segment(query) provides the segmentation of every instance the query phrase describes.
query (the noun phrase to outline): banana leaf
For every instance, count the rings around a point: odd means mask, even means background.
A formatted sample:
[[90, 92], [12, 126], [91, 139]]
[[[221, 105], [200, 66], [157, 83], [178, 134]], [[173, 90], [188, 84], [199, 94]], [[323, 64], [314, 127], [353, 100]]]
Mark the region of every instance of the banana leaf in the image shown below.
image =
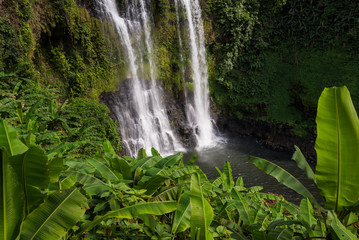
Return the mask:
[[137, 168], [148, 169], [149, 169], [155, 165], [157, 163], [163, 159], [161, 156], [156, 156], [152, 157], [142, 158], [135, 163], [132, 167], [131, 170], [132, 172], [136, 171]]
[[41, 148], [37, 147], [30, 147], [28, 151], [23, 154], [14, 156], [11, 160], [12, 160], [12, 164], [18, 175], [23, 187], [23, 191], [25, 196], [25, 210], [28, 215], [38, 204], [42, 202], [45, 196], [41, 193], [40, 189], [47, 189], [50, 180], [49, 175], [49, 169], [47, 157], [45, 153]]
[[292, 230], [288, 228], [278, 228], [273, 231], [272, 230], [269, 234], [270, 237], [273, 237], [273, 239], [282, 240], [292, 240], [294, 234]]
[[106, 153], [108, 153], [116, 155], [116, 153], [113, 148], [109, 140], [105, 140], [103, 146], [105, 154]]
[[145, 149], [141, 148], [141, 150], [140, 148], [137, 154], [137, 158], [135, 159], [140, 160], [147, 157], [147, 155]]
[[20, 141], [17, 137], [18, 133], [14, 127], [13, 127], [8, 123], [2, 119], [0, 119], [0, 147], [5, 147], [10, 156], [21, 154], [28, 150], [28, 147]]
[[42, 240], [57, 240], [64, 236], [70, 228], [76, 224], [84, 214], [87, 207], [87, 199], [82, 195], [78, 189], [69, 189], [54, 193], [41, 205], [31, 213], [27, 217], [23, 223], [22, 227], [21, 238], [19, 239], [33, 240], [31, 239]]
[[56, 182], [57, 182], [63, 169], [64, 169], [64, 162], [63, 158], [53, 158], [49, 163], [49, 173], [50, 181], [51, 183]]
[[141, 188], [147, 190], [145, 194], [147, 195], [151, 195], [157, 191], [163, 184], [168, 178], [159, 175], [155, 175], [155, 176], [149, 179]]
[[43, 103], [44, 99], [41, 99], [37, 101], [26, 113], [24, 121], [27, 122], [31, 119], [34, 114], [39, 108], [42, 103]]
[[232, 188], [234, 187], [234, 183], [232, 174], [232, 170], [229, 162], [227, 160], [224, 165], [223, 173], [220, 171], [218, 167], [216, 167], [216, 169], [220, 175], [223, 180], [224, 185], [225, 189], [228, 193], [231, 192]]
[[180, 198], [178, 207], [174, 217], [174, 220], [172, 226], [172, 233], [175, 233], [182, 232], [188, 229], [191, 225], [191, 211], [190, 196], [189, 192], [184, 192], [181, 196]]
[[179, 161], [183, 158], [183, 154], [181, 153], [177, 153], [177, 154], [169, 156], [165, 158], [164, 158], [153, 166], [156, 168], [159, 168], [170, 167], [177, 163]]
[[110, 162], [113, 169], [119, 171], [117, 172], [121, 173], [124, 179], [131, 180], [133, 177], [131, 171], [131, 167], [127, 161], [114, 154], [110, 153], [105, 153], [105, 158]]
[[59, 182], [60, 189], [67, 189], [71, 188], [76, 184], [77, 180], [77, 179], [76, 175], [70, 175], [66, 177]]
[[288, 172], [279, 166], [273, 163], [261, 158], [249, 156], [249, 161], [251, 162], [260, 169], [266, 173], [277, 179], [277, 181], [290, 188], [300, 194], [309, 199], [313, 205], [319, 208], [320, 208], [320, 206], [314, 197], [310, 192], [301, 182]]
[[68, 174], [71, 174], [76, 175], [77, 181], [80, 183], [84, 185], [83, 188], [85, 190], [87, 194], [92, 195], [100, 195], [105, 191], [112, 191], [114, 190], [105, 183], [99, 179], [91, 175], [77, 172], [68, 172]]
[[307, 230], [309, 234], [309, 236], [313, 237], [313, 230], [312, 228], [316, 221], [313, 215], [313, 210], [312, 206], [307, 198], [303, 199], [302, 198], [300, 205], [299, 216], [298, 218], [299, 220]]
[[20, 228], [24, 215], [24, 198], [22, 189], [21, 184], [15, 171], [9, 162], [8, 152], [4, 148], [0, 148], [0, 156], [1, 160], [0, 165], [1, 174], [0, 183], [1, 194], [0, 199], [0, 239], [7, 240], [11, 240], [16, 239], [20, 232]]
[[177, 195], [179, 191], [179, 187], [177, 186], [170, 186], [160, 190], [162, 191], [156, 195], [151, 201], [162, 201], [175, 200], [177, 199]]
[[212, 208], [205, 198], [203, 197], [201, 183], [199, 174], [193, 174], [191, 180], [190, 194], [191, 216], [191, 222], [190, 220], [191, 228], [191, 239], [212, 239], [211, 234], [207, 231], [212, 221], [214, 216]]
[[151, 148], [151, 152], [152, 156], [160, 156], [160, 154], [155, 148]]
[[337, 240], [357, 240], [358, 238], [344, 226], [338, 218], [334, 211], [328, 211], [327, 224], [327, 225], [332, 237], [332, 239]]
[[337, 87], [335, 88], [326, 88], [320, 97], [319, 101], [316, 121], [317, 123], [317, 136], [315, 148], [317, 153], [317, 160], [316, 173], [317, 185], [325, 201], [325, 205], [328, 209], [332, 209], [337, 212], [352, 205], [358, 200], [359, 194], [359, 176], [358, 172], [359, 166], [359, 120], [351, 99], [349, 91], [346, 87]]
[[91, 158], [88, 158], [87, 161], [100, 172], [101, 176], [108, 181], [113, 182], [118, 182], [120, 179], [109, 167], [99, 161], [96, 160]]
[[198, 174], [205, 179], [206, 177], [205, 175], [198, 166], [186, 166], [179, 169], [174, 172], [170, 176], [171, 179], [175, 180], [184, 176], [192, 175], [196, 173], [197, 174]]
[[89, 231], [90, 230], [101, 222], [107, 219], [112, 218], [125, 218], [129, 219], [139, 217], [137, 216], [146, 214], [157, 215], [161, 215], [172, 212], [176, 209], [177, 205], [177, 201], [163, 201], [161, 202], [156, 202], [142, 203], [124, 208], [108, 212], [108, 213], [103, 216], [98, 216], [91, 222], [83, 226], [79, 234], [81, 234], [85, 231]]
[[249, 225], [253, 223], [252, 219], [250, 215], [250, 211], [248, 203], [246, 202], [236, 189], [232, 189], [232, 193], [231, 194], [234, 201], [233, 200], [233, 204], [229, 205], [227, 210], [229, 210], [233, 207], [234, 207], [238, 210], [240, 219], [242, 220], [244, 224]]
[[325, 223], [321, 221], [318, 219], [313, 232], [313, 237], [322, 237], [324, 239], [327, 234], [326, 233], [327, 230], [326, 229]]
[[295, 147], [296, 151], [294, 153], [292, 157], [292, 160], [296, 161], [298, 167], [305, 171], [308, 178], [314, 181], [315, 184], [316, 182], [316, 180], [315, 175], [312, 169], [305, 158], [300, 149], [296, 146]]

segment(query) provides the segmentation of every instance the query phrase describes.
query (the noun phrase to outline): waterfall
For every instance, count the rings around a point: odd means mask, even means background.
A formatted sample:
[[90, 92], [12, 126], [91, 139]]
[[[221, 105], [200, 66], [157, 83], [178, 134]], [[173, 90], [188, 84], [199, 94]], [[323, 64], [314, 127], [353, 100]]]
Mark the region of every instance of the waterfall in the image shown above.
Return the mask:
[[[210, 102], [209, 98], [208, 75], [206, 56], [204, 31], [199, 0], [175, 0], [176, 13], [178, 17], [179, 6], [179, 2], [184, 9], [188, 28], [186, 32], [189, 38], [191, 66], [192, 70], [193, 94], [186, 93], [186, 107], [187, 121], [192, 127], [197, 140], [197, 148], [201, 149], [210, 147], [215, 145], [215, 136], [213, 128], [213, 124], [210, 115]], [[179, 33], [179, 39], [181, 46], [183, 41]], [[179, 28], [179, 20], [177, 16], [177, 22]]]
[[127, 62], [128, 66], [127, 77], [129, 81], [128, 87], [129, 91], [119, 91], [119, 100], [110, 108], [115, 109], [115, 118], [120, 124], [120, 132], [122, 136], [122, 140], [129, 155], [134, 156], [141, 147], [148, 151], [153, 147], [161, 153], [166, 155], [175, 151], [184, 150], [171, 129], [166, 110], [161, 101], [163, 90], [156, 82], [155, 77], [155, 67], [152, 48], [150, 18], [145, 0], [130, 0], [122, 17], [117, 9], [116, 0], [98, 0], [99, 5], [103, 13], [112, 21], [115, 26], [127, 55]]

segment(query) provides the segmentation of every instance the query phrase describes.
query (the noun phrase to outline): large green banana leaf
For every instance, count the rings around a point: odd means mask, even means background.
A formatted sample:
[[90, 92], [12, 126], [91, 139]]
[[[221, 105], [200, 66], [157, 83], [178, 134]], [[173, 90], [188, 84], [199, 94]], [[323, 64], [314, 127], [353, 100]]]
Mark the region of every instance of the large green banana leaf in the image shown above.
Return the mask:
[[0, 239], [5, 240], [10, 240], [15, 239], [19, 235], [21, 223], [23, 219], [24, 215], [24, 199], [21, 184], [15, 171], [9, 162], [9, 158], [7, 152], [4, 148], [0, 148], [0, 156], [1, 160], [0, 165], [1, 174], [0, 183], [1, 194], [0, 199]]
[[212, 207], [203, 196], [201, 183], [199, 174], [193, 174], [191, 180], [190, 194], [191, 216], [191, 222], [190, 220], [191, 228], [191, 239], [197, 239], [201, 240], [214, 239], [208, 231], [208, 229], [212, 221], [214, 216]]
[[124, 208], [108, 212], [108, 213], [103, 216], [99, 216], [95, 217], [94, 221], [87, 224], [81, 229], [80, 234], [85, 231], [91, 230], [94, 227], [100, 223], [100, 222], [110, 218], [125, 218], [129, 219], [131, 218], [135, 218], [141, 215], [147, 214], [154, 215], [161, 215], [172, 212], [176, 209], [177, 205], [177, 201], [162, 201], [160, 202], [154, 202], [142, 203]]
[[190, 196], [189, 192], [184, 192], [181, 196], [180, 198], [178, 207], [174, 217], [174, 219], [172, 227], [172, 233], [174, 233], [181, 232], [186, 230], [190, 227], [191, 215], [191, 211]]
[[28, 151], [23, 154], [14, 156], [11, 160], [12, 160], [12, 164], [18, 175], [22, 184], [25, 197], [25, 208], [27, 215], [36, 206], [43, 201], [44, 196], [41, 193], [40, 189], [47, 189], [49, 182], [49, 169], [47, 157], [42, 149], [38, 147], [30, 147]]
[[296, 178], [288, 172], [279, 166], [273, 163], [261, 158], [249, 156], [249, 161], [253, 163], [255, 165], [260, 169], [273, 177], [277, 179], [277, 181], [288, 187], [307, 198], [317, 207], [319, 208], [320, 206], [314, 197], [306, 187]]
[[21, 239], [32, 240], [32, 239], [41, 240], [57, 240], [64, 236], [68, 230], [76, 224], [84, 214], [87, 207], [87, 199], [81, 194], [79, 190], [75, 188], [76, 189], [69, 189], [60, 191], [53, 194], [41, 205], [31, 213], [27, 217], [23, 223], [21, 234]]
[[15, 128], [14, 128], [4, 120], [0, 119], [0, 147], [5, 147], [8, 152], [10, 156], [18, 155], [23, 153], [28, 149], [26, 145], [21, 142], [17, 137], [18, 133]]
[[336, 87], [334, 88], [326, 88], [323, 92], [319, 99], [316, 123], [317, 121], [317, 138], [315, 148], [317, 152], [317, 161], [316, 174], [317, 184], [320, 191], [325, 200], [325, 204], [328, 209], [332, 209], [339, 211], [354, 204], [358, 200], [359, 194], [359, 120], [351, 99], [349, 91], [346, 87]]

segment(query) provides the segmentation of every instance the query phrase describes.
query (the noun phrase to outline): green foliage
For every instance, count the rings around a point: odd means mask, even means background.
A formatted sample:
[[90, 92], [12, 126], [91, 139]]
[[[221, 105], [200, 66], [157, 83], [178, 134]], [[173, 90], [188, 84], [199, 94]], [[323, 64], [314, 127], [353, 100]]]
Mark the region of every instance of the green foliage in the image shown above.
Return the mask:
[[343, 1], [339, 2], [331, 0], [318, 1], [300, 0], [301, 1], [288, 0], [277, 20], [279, 37], [287, 39], [294, 45], [299, 46], [321, 48], [325, 48], [337, 45], [344, 45], [348, 44], [350, 49], [358, 44], [354, 41], [353, 37], [358, 35], [357, 21], [358, 13], [357, 3], [350, 1]]
[[8, 19], [4, 17], [0, 17], [0, 71], [8, 70], [14, 67], [18, 62], [21, 55], [21, 50], [18, 38], [17, 39], [16, 33], [11, 23]]
[[20, 226], [23, 218], [24, 212], [24, 202], [20, 200], [22, 200], [24, 194], [21, 190], [21, 185], [15, 172], [9, 161], [9, 157], [7, 152], [2, 145], [0, 150], [1, 154], [1, 182], [0, 215], [1, 221], [0, 234], [1, 238], [5, 240], [9, 240], [16, 239], [20, 231]]
[[[35, 146], [29, 148], [23, 147], [25, 152], [9, 158], [2, 147], [2, 168], [7, 168], [2, 177], [3, 184], [2, 199], [11, 198], [6, 204], [19, 198], [19, 191], [22, 201], [17, 205], [13, 204], [6, 209], [14, 212], [31, 203], [32, 207], [25, 211], [26, 217], [24, 221], [21, 214], [16, 218], [9, 218], [0, 211], [0, 215], [13, 223], [6, 225], [14, 236], [5, 232], [1, 232], [5, 239], [14, 239], [20, 233], [22, 238], [57, 239], [66, 234], [68, 238], [77, 237], [96, 238], [171, 239], [169, 238], [216, 239], [230, 238], [239, 239], [291, 239], [295, 236], [301, 239], [311, 237], [329, 237], [341, 239], [346, 236], [352, 239], [357, 230], [354, 226], [358, 218], [347, 212], [340, 215], [340, 219], [345, 218], [350, 228], [343, 225], [336, 215], [321, 208], [313, 209], [309, 199], [303, 199], [299, 207], [287, 202], [283, 197], [260, 192], [261, 187], [245, 188], [241, 178], [234, 184], [230, 163], [225, 163], [224, 170], [216, 180], [209, 181], [200, 169], [193, 165], [194, 157], [187, 166], [183, 164], [182, 153], [162, 158], [156, 150], [152, 150], [153, 156], [149, 156], [141, 149], [137, 159], [117, 156], [109, 141], [104, 141], [104, 154], [98, 153], [92, 157], [72, 159], [55, 158], [48, 164], [47, 156], [51, 155]], [[13, 134], [4, 140], [7, 147], [16, 143], [17, 135]], [[43, 193], [41, 201], [35, 199], [40, 195], [30, 190], [32, 186]], [[297, 152], [294, 156], [301, 163], [306, 160]], [[63, 168], [59, 179], [59, 170], [64, 160], [67, 168]], [[86, 207], [85, 218], [79, 219], [84, 212]], [[16, 189], [17, 198], [11, 197]], [[77, 227], [69, 228], [77, 223]]]
[[203, 196], [202, 188], [201, 184], [200, 175], [194, 174], [191, 179], [190, 197], [191, 211], [191, 218], [190, 222], [191, 228], [191, 239], [202, 239], [206, 240], [209, 239], [213, 239], [212, 235], [208, 231], [208, 229], [211, 224], [213, 220], [214, 215], [213, 214], [213, 210], [210, 204], [206, 200]]
[[[117, 153], [121, 150], [121, 140], [117, 129], [117, 125], [109, 116], [109, 111], [107, 107], [102, 103], [98, 103], [88, 100], [77, 98], [72, 101], [64, 110], [70, 113], [75, 114], [81, 117], [79, 124], [83, 129], [89, 129], [89, 134], [92, 135], [99, 140], [103, 141], [103, 139], [108, 139], [111, 143]], [[84, 152], [91, 153], [96, 152], [96, 148], [89, 148], [84, 150]], [[87, 140], [95, 140], [90, 138]]]
[[319, 99], [317, 116], [316, 120], [317, 124], [317, 134], [316, 147], [317, 157], [316, 176], [318, 187], [325, 201], [326, 207], [337, 212], [343, 210], [343, 208], [352, 206], [358, 200], [359, 194], [359, 177], [356, 170], [359, 166], [359, 123], [358, 116], [352, 103], [349, 91], [346, 87], [334, 88], [326, 88]]
[[266, 160], [255, 157], [250, 156], [249, 161], [255, 165], [257, 167], [263, 171], [277, 179], [277, 181], [292, 189], [308, 199], [317, 207], [319, 207], [319, 205], [314, 197], [306, 187], [298, 180], [292, 175], [282, 168], [277, 165]]
[[[194, 157], [187, 166], [183, 164], [182, 153], [163, 158], [155, 149], [150, 157], [142, 150], [136, 159], [115, 155], [121, 148], [116, 126], [108, 115], [108, 109], [103, 105], [83, 97], [96, 99], [101, 92], [115, 87], [113, 80], [117, 73], [121, 79], [126, 79], [124, 59], [114, 27], [91, 17], [87, 10], [76, 5], [93, 6], [91, 1], [58, 0], [50, 1], [9, 0], [7, 10], [0, 6], [0, 10], [6, 14], [0, 18], [0, 72], [17, 71], [18, 75], [0, 73], [0, 116], [8, 120], [0, 123], [1, 170], [1, 221], [0, 233], [3, 239], [30, 238], [47, 239], [78, 236], [91, 239], [187, 239], [264, 239], [306, 239], [311, 238], [354, 239], [357, 232], [357, 204], [337, 215], [318, 206], [315, 200], [290, 174], [263, 160], [255, 159], [256, 163], [308, 197], [297, 207], [280, 196], [260, 192], [261, 187], [245, 188], [241, 177], [234, 183], [230, 164], [226, 163], [219, 177], [210, 182], [201, 170], [193, 165]], [[209, 71], [211, 78], [211, 92], [222, 107], [242, 117], [280, 121], [290, 123], [314, 119], [316, 101], [323, 87], [347, 81], [350, 89], [356, 92], [357, 58], [354, 50], [357, 44], [356, 5], [347, 1], [286, 1], [210, 0], [201, 2], [206, 8], [204, 25], [209, 51]], [[166, 88], [177, 94], [183, 89], [192, 89], [192, 83], [183, 81], [190, 78], [188, 46], [179, 50], [178, 34], [185, 40], [186, 34], [176, 27], [177, 19], [169, 0], [152, 0], [155, 23], [154, 39], [159, 79]], [[298, 148], [293, 157], [311, 179], [317, 180]], [[305, 134], [305, 123], [292, 131], [297, 134]], [[358, 96], [353, 94], [354, 105], [358, 103]], [[24, 77], [38, 79], [43, 85]], [[180, 25], [186, 17], [179, 15]], [[278, 40], [285, 40], [281, 46], [277, 44]]]
[[237, 115], [241, 118], [281, 122], [293, 127], [293, 134], [302, 137], [312, 134], [313, 130], [317, 101], [323, 88], [346, 84], [352, 92], [354, 105], [358, 105], [357, 90], [357, 67], [358, 56], [355, 51], [358, 41], [354, 40], [357, 35], [358, 4], [348, 1], [335, 1], [327, 0], [321, 1], [297, 0], [279, 1], [230, 1], [212, 0], [206, 2], [207, 23], [213, 27], [209, 29], [208, 46], [209, 53], [215, 57], [216, 66], [214, 72], [210, 77], [211, 93], [224, 112]]
[[153, 8], [153, 12], [155, 17], [156, 22], [163, 21], [167, 18], [169, 13], [168, 13], [170, 6], [169, 1], [167, 0], [154, 0], [152, 4]]
[[116, 151], [121, 151], [121, 144], [116, 125], [108, 115], [109, 111], [105, 105], [90, 100], [76, 99], [69, 101], [58, 100], [59, 96], [57, 90], [48, 88], [44, 89], [39, 85], [30, 80], [23, 78], [19, 78], [16, 74], [0, 75], [1, 82], [0, 89], [3, 89], [3, 94], [0, 98], [0, 116], [3, 118], [8, 118], [10, 122], [16, 125], [20, 128], [23, 141], [29, 146], [36, 142], [42, 146], [54, 156], [79, 152], [88, 154], [92, 154], [98, 151], [98, 146], [102, 147], [102, 143], [106, 138], [112, 143]]
[[28, 215], [23, 224], [21, 230], [21, 239], [54, 239], [54, 240], [62, 238], [70, 228], [74, 226], [85, 212], [87, 205], [87, 199], [82, 195], [78, 189], [74, 188], [75, 189], [68, 189], [56, 192], [50, 195], [43, 205], [41, 205]]
[[[61, 86], [61, 92], [69, 97], [87, 96], [96, 99], [102, 91], [116, 88], [114, 80], [119, 71], [113, 67], [119, 64], [121, 56], [112, 57], [119, 52], [112, 42], [113, 36], [104, 36], [104, 25], [96, 18], [90, 17], [88, 10], [78, 7], [76, 1], [72, 0], [43, 1], [39, 2], [27, 0], [10, 1], [0, 6], [0, 11], [6, 13], [0, 20], [0, 51], [1, 55], [0, 62], [0, 71], [11, 72], [17, 71], [20, 75], [38, 79], [47, 85]], [[93, 3], [85, 3], [92, 6]]]
[[[314, 181], [325, 201], [325, 205], [328, 210], [334, 210], [336, 213], [328, 211], [328, 216], [325, 220], [327, 225], [333, 239], [356, 239], [356, 236], [340, 222], [355, 215], [350, 209], [354, 210], [359, 197], [356, 169], [358, 168], [358, 154], [359, 120], [356, 112], [351, 100], [349, 90], [345, 87], [325, 88], [318, 102], [317, 123], [317, 132], [316, 149], [318, 157], [315, 176], [306, 161], [300, 150], [296, 147], [296, 151], [292, 157], [297, 163], [298, 167], [305, 171], [308, 177]], [[315, 220], [311, 203], [324, 215], [325, 210], [320, 206], [308, 190], [295, 178], [283, 169], [276, 165], [260, 158], [250, 157], [249, 161], [253, 163], [259, 168], [275, 178], [281, 183], [299, 193], [308, 199], [301, 202], [299, 220], [307, 230], [310, 237], [322, 237], [326, 235], [323, 232], [322, 221], [314, 228], [313, 224]], [[354, 229], [353, 233], [357, 233], [357, 229]], [[336, 214], [340, 215], [339, 220]]]
[[[24, 145], [25, 153], [14, 152], [9, 156], [4, 146], [12, 146], [17, 139], [16, 135], [12, 135], [7, 138], [6, 144], [2, 141], [0, 150], [1, 154], [1, 202], [0, 215], [2, 219], [0, 234], [3, 239], [18, 239], [19, 234], [21, 239], [60, 239], [70, 228], [74, 226], [84, 213], [87, 205], [87, 200], [76, 188], [60, 191], [55, 191], [42, 203], [48, 192], [49, 175], [48, 160], [44, 151], [38, 148], [34, 147], [27, 150]], [[1, 119], [2, 125], [6, 127], [7, 123]], [[11, 126], [6, 128], [14, 131]]]
[[[260, 36], [256, 36], [255, 28], [260, 22], [258, 14], [259, 15], [261, 4], [257, 1], [232, 1], [210, 0], [207, 7], [213, 19], [216, 36], [216, 41], [213, 47], [213, 52], [219, 50], [220, 54], [219, 59], [217, 57], [218, 62], [222, 62], [220, 69], [225, 73], [237, 67], [240, 63], [250, 63], [253, 67], [257, 67], [255, 63], [259, 60], [249, 58], [256, 57], [252, 53], [249, 57], [246, 51], [251, 43], [256, 44], [255, 41], [260, 40]], [[264, 41], [260, 44], [266, 44]]]

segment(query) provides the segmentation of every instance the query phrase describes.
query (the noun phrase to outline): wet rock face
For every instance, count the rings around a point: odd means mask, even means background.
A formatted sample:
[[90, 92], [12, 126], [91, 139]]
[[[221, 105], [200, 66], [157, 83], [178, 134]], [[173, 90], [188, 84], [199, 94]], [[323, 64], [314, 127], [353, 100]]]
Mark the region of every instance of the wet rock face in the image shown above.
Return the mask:
[[120, 105], [117, 103], [124, 102], [130, 102], [131, 100], [129, 97], [130, 91], [129, 84], [129, 80], [126, 80], [121, 83], [121, 88], [116, 92], [104, 92], [100, 95], [99, 100], [103, 103], [109, 108], [110, 112], [110, 117], [116, 122], [118, 122], [118, 119], [115, 114], [117, 105]]
[[183, 93], [178, 96], [179, 97], [174, 97], [170, 91], [164, 90], [164, 100], [166, 104], [167, 114], [172, 128], [176, 133], [179, 137], [182, 143], [185, 148], [191, 148], [196, 146], [196, 141], [195, 136], [191, 127], [187, 123], [185, 112], [185, 101]]
[[[164, 89], [162, 99], [164, 104], [165, 104], [168, 117], [171, 127], [174, 133], [185, 148], [191, 148], [196, 146], [196, 140], [191, 127], [187, 125], [185, 113], [185, 105], [184, 96], [179, 94], [179, 97], [174, 97], [173, 93]], [[100, 95], [100, 102], [104, 103], [108, 107], [110, 111], [110, 117], [115, 121], [121, 123], [116, 115], [116, 111], [121, 111], [119, 105], [127, 108], [135, 105], [130, 103], [132, 101], [130, 96], [131, 92], [130, 84], [130, 80], [126, 80], [121, 83], [120, 88], [117, 92], [105, 92]], [[121, 134], [120, 129], [118, 134]]]

